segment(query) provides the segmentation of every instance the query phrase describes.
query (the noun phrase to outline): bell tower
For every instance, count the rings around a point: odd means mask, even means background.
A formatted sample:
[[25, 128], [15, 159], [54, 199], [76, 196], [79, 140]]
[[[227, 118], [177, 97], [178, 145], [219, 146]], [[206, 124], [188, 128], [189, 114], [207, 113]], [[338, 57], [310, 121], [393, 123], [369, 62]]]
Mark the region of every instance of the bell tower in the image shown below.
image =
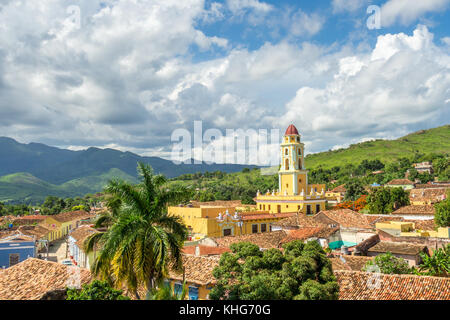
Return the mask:
[[307, 172], [304, 166], [304, 145], [300, 140], [300, 135], [296, 127], [292, 124], [287, 128], [280, 147], [281, 157], [281, 164], [279, 172], [279, 189], [281, 195], [303, 195], [307, 194]]

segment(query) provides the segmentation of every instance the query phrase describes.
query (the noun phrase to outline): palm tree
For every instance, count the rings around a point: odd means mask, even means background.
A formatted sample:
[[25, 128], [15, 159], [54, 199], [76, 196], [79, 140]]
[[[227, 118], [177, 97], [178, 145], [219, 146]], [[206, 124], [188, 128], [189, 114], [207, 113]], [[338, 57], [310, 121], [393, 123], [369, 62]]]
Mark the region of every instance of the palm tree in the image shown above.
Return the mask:
[[167, 179], [162, 175], [155, 175], [151, 167], [139, 162], [138, 169], [142, 182], [136, 186], [120, 180], [110, 181], [105, 191], [113, 197], [120, 199], [120, 205], [115, 213], [111, 214], [111, 226], [103, 233], [93, 235], [87, 242], [87, 251], [92, 250], [97, 242], [102, 248], [91, 268], [93, 274], [102, 279], [108, 280], [121, 289], [125, 284], [139, 300], [138, 287], [145, 285], [148, 292], [168, 274], [169, 267], [180, 271], [182, 267], [181, 250], [187, 235], [187, 228], [180, 217], [167, 214], [167, 206], [185, 201], [188, 194], [183, 188], [169, 189], [165, 186]]
[[175, 292], [171, 287], [169, 284], [165, 284], [161, 281], [157, 288], [152, 288], [147, 294], [147, 300], [185, 300], [188, 291], [188, 287], [184, 281], [181, 289], [181, 292]]

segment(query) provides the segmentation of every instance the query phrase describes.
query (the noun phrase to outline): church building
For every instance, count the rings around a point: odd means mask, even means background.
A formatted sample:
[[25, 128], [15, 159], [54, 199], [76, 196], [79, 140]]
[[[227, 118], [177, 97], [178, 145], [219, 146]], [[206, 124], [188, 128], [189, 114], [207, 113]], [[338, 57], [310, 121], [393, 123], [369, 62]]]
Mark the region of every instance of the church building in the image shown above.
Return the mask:
[[271, 213], [300, 212], [307, 214], [314, 214], [325, 209], [326, 198], [325, 197], [325, 184], [308, 184], [308, 172], [305, 168], [304, 157], [304, 145], [301, 141], [301, 137], [296, 127], [292, 123], [286, 131], [280, 146], [281, 164], [279, 171], [279, 186], [277, 190], [269, 190], [265, 193], [258, 192], [255, 199], [258, 211], [267, 211]]

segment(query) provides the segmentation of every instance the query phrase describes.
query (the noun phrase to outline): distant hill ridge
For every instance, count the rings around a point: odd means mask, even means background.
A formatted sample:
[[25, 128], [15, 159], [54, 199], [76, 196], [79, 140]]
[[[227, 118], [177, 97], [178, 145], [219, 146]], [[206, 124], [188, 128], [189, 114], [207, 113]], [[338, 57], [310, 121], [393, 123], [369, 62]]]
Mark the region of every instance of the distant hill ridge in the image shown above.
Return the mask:
[[314, 169], [320, 167], [327, 169], [337, 166], [344, 166], [349, 163], [358, 164], [364, 159], [371, 160], [378, 159], [384, 163], [390, 163], [401, 157], [413, 157], [415, 153], [429, 154], [427, 153], [450, 154], [450, 124], [426, 130], [422, 130], [415, 132], [394, 140], [374, 140], [351, 145], [347, 148], [343, 148], [338, 150], [323, 152], [307, 155], [305, 159], [305, 164], [308, 169]]
[[[256, 166], [246, 165], [222, 164], [183, 164], [177, 165], [170, 161], [156, 157], [143, 157], [130, 152], [124, 152], [112, 149], [101, 149], [93, 147], [79, 151], [65, 150], [39, 143], [22, 144], [10, 138], [0, 137], [0, 201], [25, 202], [39, 202], [49, 195], [64, 197], [72, 197], [101, 191], [109, 179], [119, 178], [134, 182], [138, 181], [136, 169], [138, 161], [150, 164], [157, 173], [161, 173], [170, 178], [176, 177], [182, 174], [210, 171], [237, 172], [246, 167], [251, 168]], [[348, 148], [311, 154], [306, 157], [305, 162], [307, 169], [328, 168], [350, 164], [359, 164], [363, 159], [371, 160], [378, 159], [384, 163], [388, 163], [402, 157], [412, 157], [416, 153], [439, 153], [450, 154], [450, 124], [435, 128], [416, 132], [394, 140], [378, 140], [364, 142], [352, 145]]]

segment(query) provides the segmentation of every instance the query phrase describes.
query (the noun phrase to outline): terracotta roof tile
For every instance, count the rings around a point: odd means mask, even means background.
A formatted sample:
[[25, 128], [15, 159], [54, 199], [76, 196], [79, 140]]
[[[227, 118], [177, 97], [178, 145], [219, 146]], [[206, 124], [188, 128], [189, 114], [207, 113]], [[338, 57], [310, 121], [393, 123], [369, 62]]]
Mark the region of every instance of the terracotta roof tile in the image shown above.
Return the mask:
[[280, 243], [284, 243], [296, 240], [306, 240], [313, 237], [318, 238], [327, 238], [339, 230], [339, 228], [317, 227], [305, 227], [298, 229], [290, 231], [289, 230], [287, 237], [284, 238]]
[[374, 278], [375, 274], [368, 272], [338, 270], [334, 272], [338, 281], [340, 287], [339, 300], [450, 300], [450, 278], [409, 275], [376, 274], [378, 278]]
[[409, 195], [410, 201], [431, 201], [432, 203], [441, 201], [445, 199], [447, 195], [447, 191], [449, 191], [445, 188], [423, 188], [419, 189], [414, 189], [410, 190], [410, 194]]
[[365, 215], [349, 209], [339, 209], [337, 210], [330, 210], [320, 211], [317, 215], [322, 214], [326, 216], [330, 219], [338, 223], [341, 227], [348, 228], [373, 229], [372, 228], [367, 219]]
[[93, 234], [98, 233], [97, 229], [92, 228], [88, 225], [83, 225], [73, 230], [70, 234], [70, 236], [76, 240], [76, 243], [79, 248], [82, 249], [84, 248], [84, 242], [87, 238]]
[[216, 242], [219, 247], [229, 247], [231, 244], [241, 242], [249, 242], [253, 243], [257, 245], [261, 248], [269, 249], [270, 248], [275, 248], [279, 247], [280, 243], [287, 235], [286, 231], [281, 230], [277, 231], [261, 233], [250, 234], [238, 236], [228, 236], [224, 237], [210, 238], [215, 242]]
[[374, 259], [374, 257], [361, 256], [345, 255], [345, 256], [329, 258], [332, 263], [332, 265], [333, 271], [342, 270], [348, 270], [361, 271], [368, 261], [370, 261]]
[[[215, 279], [212, 274], [214, 268], [219, 265], [220, 256], [203, 256], [183, 255], [183, 261], [185, 280], [196, 284], [203, 285], [211, 284], [215, 283]], [[169, 273], [169, 277], [174, 280], [183, 281], [183, 273], [171, 270]]]
[[418, 255], [419, 253], [424, 251], [427, 247], [425, 245], [406, 243], [408, 242], [397, 242], [385, 241], [381, 241], [372, 247], [368, 249], [368, 252], [375, 252], [384, 253], [389, 251], [394, 254], [399, 254]]
[[[228, 248], [224, 247], [215, 247], [203, 245], [199, 245], [200, 254], [201, 256], [216, 255], [220, 255], [224, 253], [225, 252], [230, 252], [232, 251]], [[186, 246], [182, 249], [184, 254], [195, 255], [196, 247], [197, 246]]]
[[[4, 270], [0, 275], [0, 300], [39, 300], [46, 292], [66, 288], [72, 274], [67, 266], [53, 262], [33, 258], [30, 258], [18, 264]], [[91, 280], [91, 276], [90, 271], [80, 268], [80, 285], [87, 283]]]
[[390, 181], [386, 184], [389, 185], [414, 185], [414, 183], [408, 179], [394, 179]]
[[391, 215], [430, 215], [434, 216], [435, 212], [434, 206], [432, 205], [409, 205], [400, 208], [391, 213], [393, 214]]
[[80, 220], [95, 217], [95, 214], [92, 214], [85, 211], [80, 210], [78, 211], [66, 212], [55, 215], [51, 217], [57, 221], [62, 222], [66, 222], [76, 220]]
[[345, 184], [341, 184], [343, 185], [340, 185], [331, 190], [331, 192], [336, 192], [345, 193], [346, 191]]

